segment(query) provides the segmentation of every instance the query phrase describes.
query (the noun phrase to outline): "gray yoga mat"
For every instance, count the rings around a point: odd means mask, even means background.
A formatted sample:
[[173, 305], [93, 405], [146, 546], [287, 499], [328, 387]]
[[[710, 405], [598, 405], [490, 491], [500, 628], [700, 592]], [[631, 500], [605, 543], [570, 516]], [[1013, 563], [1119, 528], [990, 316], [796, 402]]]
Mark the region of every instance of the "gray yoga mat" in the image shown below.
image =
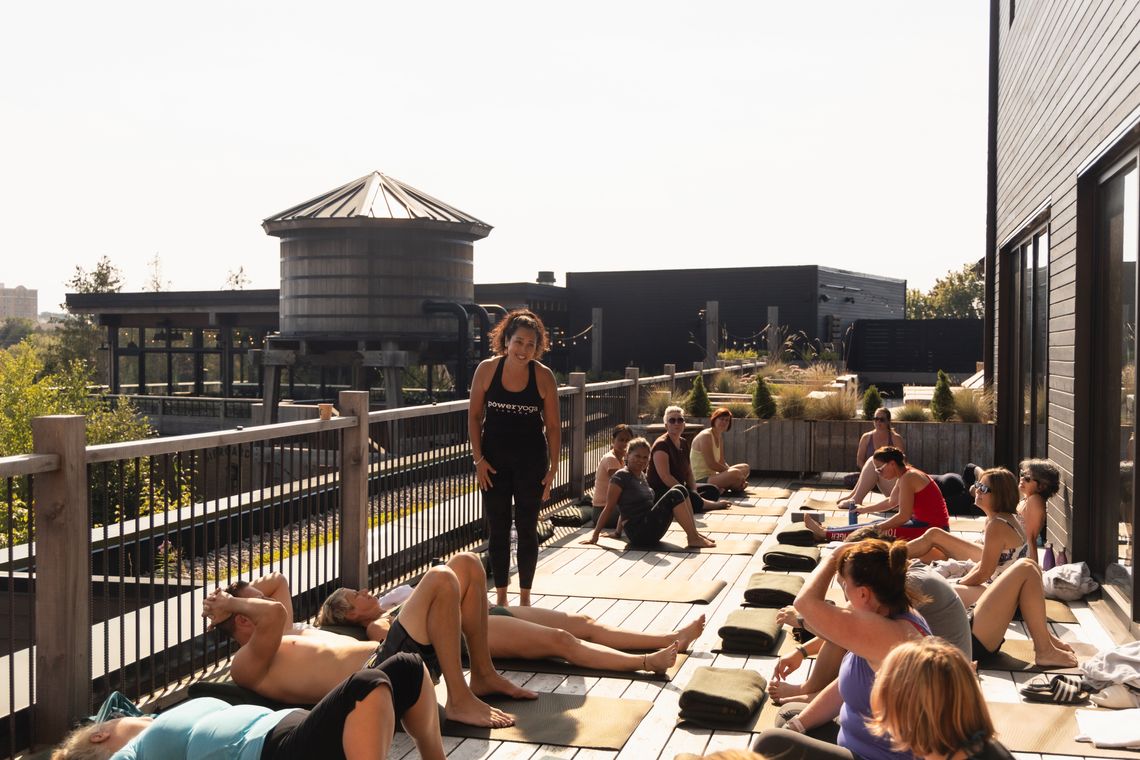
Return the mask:
[[440, 734], [447, 736], [477, 738], [495, 741], [507, 741], [617, 751], [623, 747], [652, 706], [651, 701], [553, 693], [540, 693], [537, 700], [516, 700], [497, 698], [484, 698], [487, 702], [516, 717], [516, 725], [508, 728], [488, 728], [443, 721]]
[[[649, 579], [638, 577], [618, 577], [540, 574], [534, 578], [533, 593], [558, 596], [692, 603], [710, 603], [727, 584], [724, 580], [686, 581], [663, 579]], [[518, 583], [516, 577], [509, 588], [513, 592], [518, 592]]]
[[1127, 758], [1138, 759], [1140, 755], [1137, 751], [1098, 748], [1087, 742], [1077, 742], [1074, 738], [1079, 731], [1075, 715], [1077, 709], [1089, 709], [1072, 706], [1031, 703], [1007, 703], [989, 702], [988, 706], [995, 728], [997, 738], [1010, 752], [1037, 753], [1082, 757]]
[[785, 488], [773, 487], [748, 486], [745, 490], [746, 495], [753, 498], [780, 499], [786, 499], [791, 497], [793, 492], [789, 489]]
[[688, 657], [688, 654], [680, 653], [674, 665], [662, 674], [644, 671], [635, 672], [603, 670], [575, 665], [560, 659], [548, 659], [494, 658], [495, 667], [500, 670], [509, 670], [533, 673], [543, 673], [592, 677], [602, 677], [667, 682], [671, 682]]
[[[996, 655], [979, 664], [980, 669], [989, 670], [1061, 673], [1080, 673], [1080, 667], [1065, 668], [1055, 667], [1038, 668], [1034, 663], [1034, 650], [1032, 640], [1005, 640]], [[1098, 650], [1095, 646], [1081, 642], [1071, 643], [1079, 661], [1083, 661], [1096, 654]]]

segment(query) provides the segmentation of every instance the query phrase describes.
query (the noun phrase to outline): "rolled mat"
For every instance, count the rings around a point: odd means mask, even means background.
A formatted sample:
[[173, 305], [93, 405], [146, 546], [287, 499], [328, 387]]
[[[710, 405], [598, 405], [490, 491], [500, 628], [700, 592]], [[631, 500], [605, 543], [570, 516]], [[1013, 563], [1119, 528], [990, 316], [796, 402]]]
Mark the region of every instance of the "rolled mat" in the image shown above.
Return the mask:
[[553, 693], [540, 693], [537, 700], [514, 700], [492, 697], [483, 700], [514, 716], [517, 724], [507, 728], [476, 727], [442, 720], [441, 734], [447, 736], [477, 738], [496, 741], [508, 741], [617, 751], [623, 747], [652, 706], [651, 701]]
[[[1034, 662], [1034, 649], [1032, 640], [1017, 639], [1004, 641], [996, 655], [979, 660], [978, 665], [979, 669], [990, 670], [1061, 673], [1081, 673], [1080, 667], [1067, 668], [1058, 666], [1038, 667]], [[1080, 663], [1099, 652], [1096, 646], [1082, 642], [1070, 642]]]
[[500, 670], [512, 670], [527, 673], [543, 673], [589, 677], [603, 677], [665, 682], [671, 682], [680, 668], [688, 658], [687, 654], [679, 653], [673, 666], [663, 673], [657, 673], [646, 671], [620, 671], [604, 670], [575, 665], [560, 659], [548, 659], [494, 658], [494, 666]]
[[988, 706], [994, 725], [997, 739], [1011, 752], [1035, 753], [1082, 757], [1127, 758], [1140, 758], [1140, 753], [1128, 750], [1099, 748], [1088, 742], [1077, 742], [1074, 738], [1079, 732], [1076, 716], [1077, 707], [1034, 703], [1007, 703], [989, 702]]
[[[726, 585], [725, 580], [687, 581], [633, 577], [613, 577], [586, 575], [567, 575], [539, 574], [534, 578], [533, 591], [540, 594], [558, 596], [692, 603], [710, 603]], [[512, 580], [510, 587], [511, 592], [519, 591], [517, 577]]]
[[804, 585], [804, 579], [800, 576], [761, 572], [752, 574], [744, 591], [744, 601], [749, 606], [758, 607], [779, 608], [792, 604], [796, 596]]
[[777, 644], [783, 632], [782, 627], [776, 623], [777, 609], [739, 609], [730, 612], [724, 625], [719, 628], [718, 633], [721, 638], [721, 645], [715, 651], [730, 653], [765, 655], [774, 653]]
[[787, 527], [775, 533], [775, 537], [778, 544], [805, 547], [812, 547], [817, 546], [819, 542], [809, 528], [799, 528]]
[[708, 667], [701, 667], [696, 670], [679, 698], [680, 720], [713, 727], [742, 726], [751, 722], [765, 699], [767, 680], [756, 671]]
[[763, 555], [764, 570], [805, 571], [809, 571], [817, 567], [820, 557], [820, 550], [815, 547], [802, 547], [782, 544], [778, 544]]
[[778, 499], [786, 499], [791, 497], [793, 492], [789, 489], [785, 488], [752, 486], [748, 486], [745, 490], [746, 495], [753, 498]]
[[773, 517], [778, 517], [783, 515], [787, 508], [786, 506], [753, 506], [747, 503], [734, 503], [731, 507], [703, 512], [702, 515], [747, 515]]
[[550, 523], [556, 526], [567, 527], [580, 527], [591, 521], [592, 517], [592, 508], [571, 507], [550, 515], [548, 519]]

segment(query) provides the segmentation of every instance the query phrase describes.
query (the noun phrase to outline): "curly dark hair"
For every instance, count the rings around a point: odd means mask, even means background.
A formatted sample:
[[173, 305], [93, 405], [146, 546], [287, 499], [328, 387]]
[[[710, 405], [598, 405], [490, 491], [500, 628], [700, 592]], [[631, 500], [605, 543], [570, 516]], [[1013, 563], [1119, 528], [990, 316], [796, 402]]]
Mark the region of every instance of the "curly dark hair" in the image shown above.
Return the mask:
[[536, 347], [534, 359], [539, 360], [548, 348], [548, 337], [546, 329], [540, 317], [532, 311], [525, 309], [518, 309], [510, 312], [489, 332], [488, 336], [492, 350], [496, 355], [501, 356], [506, 353], [507, 344], [519, 328], [527, 328], [533, 330], [536, 335]]
[[1020, 462], [1020, 471], [1029, 475], [1038, 485], [1038, 494], [1047, 499], [1057, 493], [1060, 487], [1060, 473], [1058, 469], [1051, 461], [1042, 459], [1027, 459]]

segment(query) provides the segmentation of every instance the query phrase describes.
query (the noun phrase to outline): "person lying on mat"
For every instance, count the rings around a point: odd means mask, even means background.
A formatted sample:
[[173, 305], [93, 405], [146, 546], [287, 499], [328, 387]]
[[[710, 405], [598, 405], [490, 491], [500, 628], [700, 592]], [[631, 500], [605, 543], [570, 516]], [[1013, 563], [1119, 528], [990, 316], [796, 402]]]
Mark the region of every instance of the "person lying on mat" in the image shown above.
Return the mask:
[[611, 477], [607, 502], [590, 538], [584, 539], [582, 544], [596, 544], [604, 526], [616, 511], [619, 516], [616, 530], [604, 533], [608, 537], [619, 537], [624, 529], [632, 546], [651, 548], [658, 544], [674, 519], [686, 533], [688, 547], [695, 548], [713, 547], [717, 543], [697, 531], [689, 492], [684, 485], [675, 485], [658, 498], [647, 481], [646, 470], [649, 465], [650, 449], [647, 439], [639, 437], [630, 442], [626, 456], [626, 465]]
[[883, 662], [871, 694], [872, 718], [868, 726], [873, 735], [889, 739], [893, 747], [923, 760], [1013, 760], [1010, 752], [995, 739], [995, 730], [976, 676], [969, 662], [958, 649], [935, 636], [901, 644], [893, 649]]
[[[531, 659], [560, 658], [580, 667], [623, 672], [647, 671], [662, 673], [672, 667], [679, 651], [685, 651], [704, 629], [705, 617], [701, 615], [679, 630], [658, 634], [630, 631], [602, 624], [587, 616], [533, 607], [495, 607], [490, 608], [487, 629], [488, 644], [492, 658], [514, 658]], [[363, 627], [372, 641], [384, 642], [395, 616], [382, 611], [379, 600], [365, 590], [338, 589], [323, 603], [317, 625], [353, 625]], [[651, 650], [643, 655], [618, 650]]]
[[[241, 581], [224, 590], [216, 589], [205, 599], [203, 616], [242, 645], [232, 660], [230, 674], [235, 683], [270, 699], [290, 704], [315, 704], [336, 686], [371, 661], [381, 661], [401, 651], [421, 655], [435, 679], [442, 676], [447, 686], [446, 716], [452, 720], [478, 726], [506, 727], [515, 723], [510, 715], [485, 703], [478, 696], [500, 693], [512, 698], [535, 699], [537, 694], [516, 685], [496, 672], [487, 647], [487, 578], [481, 562], [474, 554], [459, 554], [444, 565], [430, 568], [416, 588], [381, 646], [294, 623], [288, 580], [278, 572], [249, 583]], [[460, 633], [466, 638], [470, 656], [471, 685], [464, 680], [460, 659]]]
[[[863, 758], [867, 760], [893, 760], [901, 756], [891, 750], [889, 740], [869, 734], [864, 723], [871, 717], [870, 694], [879, 666], [892, 648], [905, 641], [930, 635], [929, 627], [913, 607], [920, 601], [907, 583], [907, 560], [905, 543], [873, 539], [843, 545], [821, 562], [795, 599], [794, 607], [810, 629], [846, 650], [837, 680], [818, 693], [798, 714], [788, 720], [782, 728], [763, 731], [752, 749], [768, 757], [795, 758]], [[805, 735], [839, 717], [837, 744]], [[833, 579], [837, 580], [851, 607], [841, 608], [828, 602], [825, 595]]]
[[972, 562], [972, 567], [956, 580], [957, 590], [966, 605], [974, 604], [985, 590], [985, 585], [998, 577], [1016, 561], [1028, 555], [1027, 536], [1017, 511], [1018, 501], [1018, 480], [1012, 473], [1003, 468], [993, 468], [984, 471], [972, 487], [976, 504], [986, 516], [982, 543], [977, 543], [952, 534], [941, 528], [933, 528], [909, 542], [908, 551], [911, 557], [929, 557], [934, 549], [948, 559]]
[[80, 727], [67, 736], [51, 756], [53, 760], [130, 760], [141, 758], [193, 760], [212, 760], [216, 758], [256, 758], [260, 760], [319, 757], [329, 760], [382, 760], [387, 757], [397, 721], [413, 740], [420, 757], [430, 760], [443, 760], [445, 753], [440, 734], [438, 710], [432, 684], [420, 657], [402, 653], [371, 667], [358, 670], [333, 687], [311, 710], [293, 709], [274, 711], [262, 706], [234, 705], [210, 697], [187, 700], [155, 717], [121, 717]]
[[750, 466], [744, 462], [729, 466], [725, 458], [724, 433], [731, 429], [733, 422], [733, 415], [727, 407], [720, 407], [713, 412], [710, 421], [710, 426], [697, 434], [692, 443], [690, 455], [691, 470], [697, 484], [708, 483], [723, 491], [732, 491], [743, 492], [750, 473]]
[[[906, 457], [900, 449], [886, 445], [876, 450], [872, 458], [876, 472], [898, 480], [888, 504], [897, 504], [898, 511], [895, 515], [872, 523], [883, 535], [904, 539], [916, 538], [933, 527], [949, 529], [949, 514], [941, 492], [931, 476], [907, 463]], [[848, 534], [862, 526], [851, 525], [827, 529], [810, 515], [804, 515], [804, 524], [819, 541], [843, 541]], [[866, 507], [856, 507], [853, 511], [858, 514], [884, 511], [889, 505], [879, 504]]]
[[904, 447], [904, 438], [891, 427], [891, 412], [883, 406], [874, 412], [872, 419], [873, 428], [861, 436], [857, 445], [856, 462], [858, 470], [857, 479], [851, 491], [839, 497], [838, 502], [841, 507], [851, 508], [862, 504], [863, 500], [877, 487], [882, 494], [889, 497], [897, 480], [876, 471], [872, 458], [875, 451], [884, 446], [891, 446], [903, 451]]
[[689, 442], [682, 437], [685, 427], [684, 412], [679, 406], [668, 406], [663, 415], [666, 431], [653, 442], [651, 449], [651, 463], [647, 475], [649, 484], [658, 500], [670, 489], [679, 484], [687, 489], [694, 513], [730, 507], [730, 502], [717, 501], [720, 495], [720, 488], [710, 484], [698, 485], [693, 475]]

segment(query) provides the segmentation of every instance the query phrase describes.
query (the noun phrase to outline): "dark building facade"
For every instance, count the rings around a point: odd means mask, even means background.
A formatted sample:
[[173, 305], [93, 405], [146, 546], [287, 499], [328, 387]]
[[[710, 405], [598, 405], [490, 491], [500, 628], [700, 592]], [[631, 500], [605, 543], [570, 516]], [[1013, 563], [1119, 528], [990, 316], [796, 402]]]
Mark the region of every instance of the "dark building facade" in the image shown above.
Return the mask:
[[1109, 603], [1126, 621], [1138, 620], [1133, 535], [1138, 509], [1134, 469], [1137, 383], [1137, 259], [1140, 253], [1140, 3], [1124, 0], [1025, 3], [991, 0], [987, 272], [987, 370], [995, 383], [999, 409], [997, 450], [1000, 463], [1014, 468], [1023, 457], [1048, 457], [1062, 470], [1062, 490], [1049, 501], [1047, 533], [1054, 545], [1068, 547], [1071, 558], [1087, 562], [1103, 578]]

